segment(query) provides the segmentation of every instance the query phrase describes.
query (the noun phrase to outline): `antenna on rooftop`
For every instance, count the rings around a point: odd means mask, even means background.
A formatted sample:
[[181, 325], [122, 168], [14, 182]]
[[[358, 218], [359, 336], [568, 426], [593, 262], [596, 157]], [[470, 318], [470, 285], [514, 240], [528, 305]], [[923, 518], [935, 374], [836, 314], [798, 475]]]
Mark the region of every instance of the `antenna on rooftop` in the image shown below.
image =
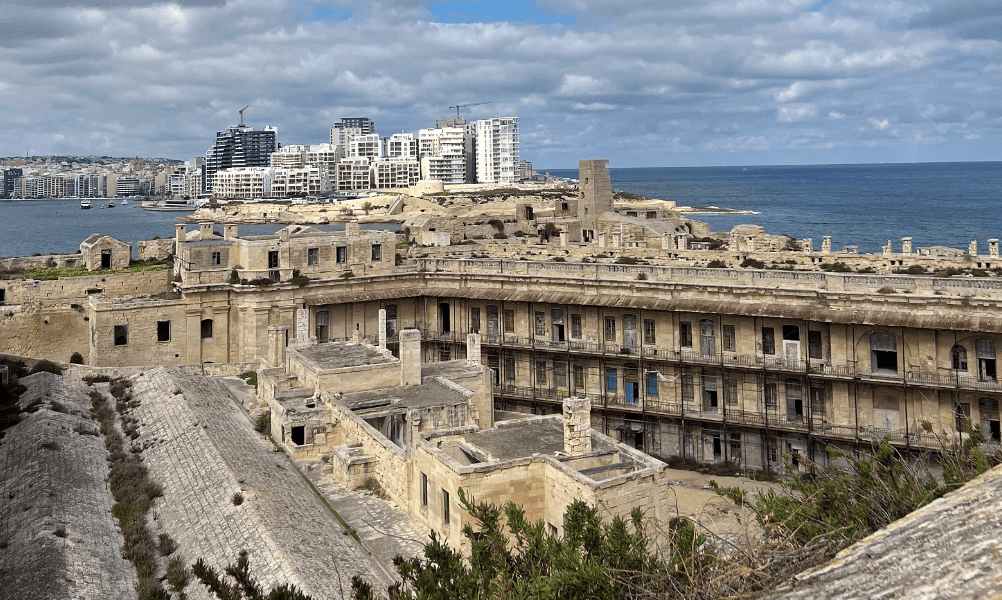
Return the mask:
[[478, 102], [480, 103], [457, 104], [458, 105], [448, 107], [450, 110], [455, 109], [457, 113], [457, 118], [461, 117], [460, 116], [460, 108], [465, 107], [469, 107], [488, 104], [490, 104], [493, 102]]
[[239, 110], [240, 120], [240, 126], [244, 126], [243, 118], [243, 114], [246, 109], [250, 107], [248, 105]]

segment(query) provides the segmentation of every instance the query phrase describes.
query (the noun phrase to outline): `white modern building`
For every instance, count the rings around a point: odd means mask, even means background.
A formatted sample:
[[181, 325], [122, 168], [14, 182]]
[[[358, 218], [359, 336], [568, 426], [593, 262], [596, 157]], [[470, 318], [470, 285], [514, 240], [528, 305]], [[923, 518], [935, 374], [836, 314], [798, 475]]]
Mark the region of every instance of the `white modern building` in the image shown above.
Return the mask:
[[270, 154], [270, 166], [274, 167], [291, 168], [300, 168], [305, 167], [306, 157], [308, 150], [307, 146], [294, 144], [282, 147]]
[[394, 134], [384, 140], [384, 157], [394, 158], [419, 159], [419, 151], [418, 142], [412, 133], [400, 133]]
[[281, 198], [314, 195], [330, 191], [331, 187], [327, 177], [318, 167], [291, 168], [272, 167], [240, 167], [217, 171], [214, 185], [214, 195], [223, 198]]
[[467, 151], [470, 139], [463, 127], [437, 127], [420, 130], [418, 136], [419, 149], [422, 157], [422, 178], [440, 180], [447, 184], [459, 184], [469, 182], [470, 158]]
[[475, 175], [477, 183], [498, 183], [507, 184], [516, 182], [516, 164], [519, 160], [518, 117], [498, 117], [490, 119], [477, 120], [467, 126], [467, 131], [472, 135], [474, 147]]

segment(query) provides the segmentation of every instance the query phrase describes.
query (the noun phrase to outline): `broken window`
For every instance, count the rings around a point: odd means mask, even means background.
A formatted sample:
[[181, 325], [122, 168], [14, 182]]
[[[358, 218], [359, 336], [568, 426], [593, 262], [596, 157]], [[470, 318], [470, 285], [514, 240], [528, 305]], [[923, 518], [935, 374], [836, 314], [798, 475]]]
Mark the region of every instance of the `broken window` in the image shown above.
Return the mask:
[[387, 336], [392, 336], [396, 334], [397, 330], [397, 305], [393, 304], [385, 306], [386, 316], [386, 332]]
[[737, 380], [735, 379], [727, 379], [725, 383], [724, 393], [725, 403], [728, 405], [735, 405], [738, 403]]
[[496, 305], [488, 305], [486, 310], [487, 316], [487, 333], [488, 337], [493, 338], [497, 337], [499, 333], [498, 308]]
[[777, 387], [775, 383], [765, 383], [764, 388], [765, 404], [766, 408], [776, 408], [776, 403]]
[[554, 386], [558, 388], [567, 388], [567, 363], [562, 361], [553, 361], [554, 382]]
[[451, 332], [450, 315], [450, 306], [448, 302], [439, 303], [439, 320], [441, 333], [447, 333]]
[[546, 332], [545, 313], [540, 311], [534, 312], [535, 335], [540, 336], [545, 336]]
[[315, 266], [319, 264], [319, 248], [308, 248], [308, 266]]
[[982, 429], [984, 434], [987, 439], [997, 442], [1002, 441], [1002, 432], [1000, 432], [999, 401], [994, 398], [979, 398], [979, 412]]
[[480, 308], [475, 307], [470, 309], [470, 333], [480, 333]]
[[636, 315], [630, 314], [623, 314], [623, 346], [629, 348], [634, 348], [637, 344], [637, 320]]
[[967, 371], [968, 367], [967, 360], [967, 352], [965, 347], [961, 345], [954, 345], [951, 351], [951, 369], [959, 371]]
[[679, 327], [680, 346], [683, 348], [691, 348], [693, 344], [692, 339], [692, 328], [690, 322], [680, 322]]
[[553, 309], [551, 312], [551, 341], [556, 342], [561, 342], [565, 341], [564, 336], [564, 332], [563, 311], [559, 309]]
[[516, 377], [516, 368], [515, 361], [514, 357], [508, 356], [510, 357], [505, 357], [505, 381], [515, 381]]
[[702, 375], [703, 387], [703, 410], [711, 412], [716, 412], [718, 407], [718, 380], [716, 375]]
[[329, 338], [328, 322], [329, 323], [329, 311], [317, 311], [315, 315], [315, 334], [318, 341], [323, 342], [327, 341]]
[[825, 413], [825, 393], [823, 387], [811, 387], [810, 394], [811, 392], [811, 411], [812, 415], [823, 418]]
[[211, 252], [211, 266], [221, 266], [221, 252], [217, 251]]
[[200, 325], [200, 339], [211, 339], [213, 336], [213, 319], [202, 319]]
[[720, 460], [722, 456], [722, 447], [721, 438], [719, 433], [713, 432], [711, 435], [712, 448], [714, 460]]
[[875, 373], [892, 374], [896, 374], [898, 365], [896, 346], [896, 340], [893, 334], [879, 332], [870, 335], [871, 349], [871, 371]]
[[722, 327], [722, 337], [723, 351], [732, 352], [736, 352], [736, 342], [735, 329], [734, 325], [723, 324]]
[[770, 327], [762, 327], [762, 350], [764, 355], [775, 355], [775, 340], [774, 329]]
[[649, 319], [645, 319], [643, 323], [644, 333], [644, 344], [648, 345], [652, 345], [656, 344], [656, 324], [654, 320]]
[[730, 433], [730, 458], [732, 461], [739, 462], [741, 455], [741, 433]]
[[382, 260], [382, 244], [372, 244], [371, 249], [371, 262], [378, 262]]
[[808, 331], [808, 356], [812, 359], [823, 359], [822, 338], [822, 331]]
[[577, 339], [581, 338], [582, 332], [582, 320], [580, 314], [571, 314], [571, 339]]
[[715, 323], [709, 319], [701, 319], [699, 323], [700, 335], [700, 354], [707, 356], [711, 356], [715, 354]]
[[984, 339], [977, 339], [975, 344], [978, 363], [978, 370], [979, 380], [984, 381], [996, 381], [996, 363], [995, 344], [994, 340]]
[[584, 380], [584, 370], [583, 365], [573, 365], [573, 374], [575, 390], [581, 390], [585, 387]]
[[605, 317], [605, 341], [614, 343], [616, 340], [616, 321], [614, 317]]
[[123, 346], [128, 344], [128, 325], [127, 324], [123, 325], [114, 325], [114, 346]]
[[280, 261], [279, 260], [279, 251], [268, 251], [268, 269], [274, 269], [279, 268]]
[[341, 264], [347, 263], [347, 246], [336, 246], [336, 263]]
[[794, 420], [802, 420], [803, 414], [802, 383], [796, 379], [787, 379], [785, 384], [787, 411], [787, 417]]
[[165, 342], [170, 341], [170, 321], [157, 321], [157, 342]]
[[691, 374], [686, 373], [681, 376], [681, 395], [683, 404], [688, 403], [692, 404], [694, 401], [694, 380]]
[[513, 333], [515, 330], [515, 323], [514, 310], [504, 310], [503, 317], [503, 325], [505, 333]]
[[305, 426], [293, 426], [291, 429], [291, 439], [292, 443], [298, 446], [301, 446], [305, 444]]

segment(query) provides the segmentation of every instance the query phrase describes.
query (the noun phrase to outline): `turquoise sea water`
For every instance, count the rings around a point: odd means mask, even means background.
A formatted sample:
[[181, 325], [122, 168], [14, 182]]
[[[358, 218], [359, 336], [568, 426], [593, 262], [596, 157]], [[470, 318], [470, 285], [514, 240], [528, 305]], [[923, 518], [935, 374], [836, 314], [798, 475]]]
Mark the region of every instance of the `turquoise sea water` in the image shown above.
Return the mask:
[[[856, 244], [862, 252], [877, 252], [890, 238], [897, 250], [901, 237], [912, 236], [914, 246], [947, 246], [964, 249], [975, 238], [982, 252], [986, 251], [988, 238], [1002, 238], [1002, 162], [942, 163], [678, 168], [609, 168], [614, 189], [674, 201], [679, 205], [720, 207], [754, 211], [759, 214], [725, 215], [699, 214], [691, 218], [708, 222], [714, 231], [727, 231], [736, 224], [749, 223], [761, 225], [770, 233], [812, 238], [817, 249], [823, 235], [831, 235], [834, 250]], [[549, 170], [551, 175], [577, 178], [577, 170]]]
[[[770, 233], [813, 238], [818, 248], [823, 235], [832, 235], [834, 249], [857, 244], [862, 252], [877, 252], [890, 238], [898, 249], [902, 236], [911, 236], [915, 246], [941, 245], [964, 249], [973, 238], [984, 252], [988, 238], [1002, 238], [1002, 162], [952, 163], [675, 168], [610, 168], [613, 188], [676, 202], [688, 206], [714, 206], [754, 211], [758, 214], [726, 215], [701, 214], [693, 217], [708, 222], [714, 231], [726, 231], [740, 223], [760, 224]], [[79, 201], [0, 202], [0, 256], [74, 252], [91, 233], [105, 233], [134, 244], [139, 240], [173, 236], [176, 213], [143, 211], [135, 204], [108, 209], [79, 209]], [[276, 231], [279, 225], [241, 226], [242, 234], [264, 234]], [[550, 174], [577, 178], [577, 170], [550, 170]], [[374, 224], [373, 229], [398, 228], [390, 224]]]

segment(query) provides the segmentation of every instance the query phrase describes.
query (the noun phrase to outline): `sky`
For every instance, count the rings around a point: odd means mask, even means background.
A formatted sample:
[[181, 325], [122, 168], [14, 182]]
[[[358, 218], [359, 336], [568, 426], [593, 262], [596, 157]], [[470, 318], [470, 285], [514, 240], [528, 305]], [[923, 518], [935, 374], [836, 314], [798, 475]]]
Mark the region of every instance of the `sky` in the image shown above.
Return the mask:
[[518, 116], [521, 155], [538, 169], [574, 168], [581, 158], [607, 158], [616, 167], [963, 161], [1002, 161], [1002, 2], [967, 0], [402, 0], [391, 2], [348, 0], [179, 0], [171, 2], [132, 0], [0, 0], [0, 155], [95, 155], [185, 158], [204, 155], [217, 133], [239, 122], [238, 110], [248, 104], [244, 122], [251, 126], [277, 125], [281, 144], [324, 143], [339, 117], [369, 116], [382, 136], [430, 127], [456, 104], [480, 104], [459, 109], [469, 119]]

